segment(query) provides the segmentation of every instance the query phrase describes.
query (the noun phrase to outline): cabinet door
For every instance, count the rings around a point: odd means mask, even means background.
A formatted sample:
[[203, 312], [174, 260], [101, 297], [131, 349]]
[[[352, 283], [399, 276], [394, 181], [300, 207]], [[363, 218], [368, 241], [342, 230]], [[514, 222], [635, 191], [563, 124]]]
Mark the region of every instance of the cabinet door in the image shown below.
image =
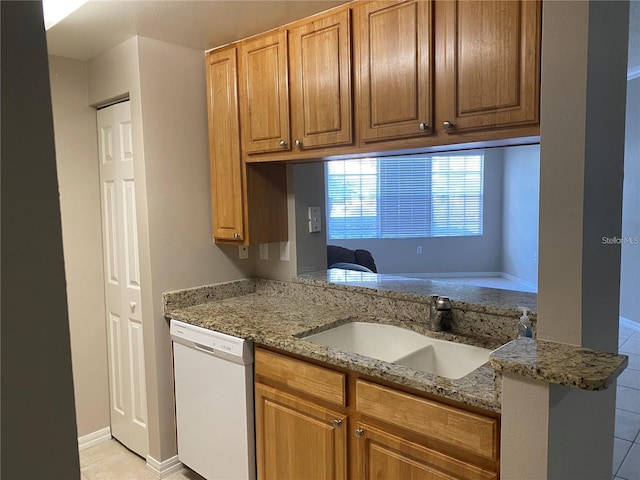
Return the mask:
[[433, 55], [432, 2], [420, 0], [403, 2], [391, 1], [364, 2], [358, 5], [359, 91], [358, 104], [361, 115], [361, 138], [364, 142], [425, 136], [433, 133], [433, 88], [432, 73]]
[[244, 237], [243, 218], [242, 165], [240, 151], [240, 133], [238, 107], [236, 47], [209, 53], [206, 58], [209, 132], [211, 192], [213, 232], [214, 240], [224, 240], [242, 241]]
[[453, 0], [443, 3], [445, 14], [445, 68], [446, 74], [445, 87], [447, 92], [445, 116], [443, 126], [448, 133], [497, 127], [525, 125], [539, 123], [539, 75], [541, 24], [541, 2], [525, 0], [504, 1], [500, 0]]
[[352, 143], [352, 116], [351, 33], [350, 8], [315, 20], [293, 29], [290, 33], [290, 75], [292, 128], [295, 148], [305, 149]]
[[242, 138], [244, 151], [249, 154], [289, 150], [289, 98], [287, 74], [287, 45], [286, 34], [283, 32], [271, 34], [247, 41], [240, 46], [241, 59], [240, 64], [242, 123]]
[[345, 415], [333, 412], [327, 409], [270, 387], [258, 383], [255, 390], [256, 400], [256, 438], [258, 478], [262, 480], [345, 480], [347, 476], [347, 420]]
[[498, 474], [459, 460], [387, 432], [359, 422], [356, 427], [356, 442], [357, 464], [354, 470], [356, 478], [364, 480], [391, 479], [427, 480], [497, 480]]

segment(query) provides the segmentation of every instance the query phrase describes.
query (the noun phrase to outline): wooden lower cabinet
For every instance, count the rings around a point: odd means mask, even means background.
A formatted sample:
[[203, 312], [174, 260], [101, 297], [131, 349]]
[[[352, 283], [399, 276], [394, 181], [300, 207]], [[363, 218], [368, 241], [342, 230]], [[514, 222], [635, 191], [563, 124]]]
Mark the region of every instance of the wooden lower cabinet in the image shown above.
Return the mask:
[[499, 476], [499, 415], [461, 408], [365, 379], [360, 374], [339, 369], [257, 347], [255, 354], [255, 388], [257, 468], [259, 480], [427, 480], [497, 480]]
[[455, 479], [474, 480], [494, 480], [498, 478], [498, 474], [446, 455], [417, 443], [401, 438], [402, 432], [398, 431], [395, 435], [387, 431], [379, 429], [363, 423], [358, 423], [355, 428], [357, 433], [356, 448], [357, 465], [354, 472], [356, 478], [363, 480], [399, 479], [408, 480], [451, 480]]
[[255, 392], [256, 404], [256, 425], [258, 478], [262, 480], [347, 480], [347, 416], [264, 385], [257, 383]]

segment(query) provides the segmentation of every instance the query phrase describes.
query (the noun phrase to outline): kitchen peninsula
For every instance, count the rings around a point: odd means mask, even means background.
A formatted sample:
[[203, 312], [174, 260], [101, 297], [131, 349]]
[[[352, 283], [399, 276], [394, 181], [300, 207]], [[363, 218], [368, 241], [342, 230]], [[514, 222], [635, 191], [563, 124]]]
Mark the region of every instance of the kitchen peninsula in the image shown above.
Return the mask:
[[[333, 269], [295, 277], [291, 282], [251, 279], [164, 293], [165, 317], [252, 341], [255, 347], [256, 444], [260, 477], [272, 478], [267, 472], [280, 467], [277, 451], [264, 446], [288, 435], [319, 434], [332, 453], [303, 461], [296, 468], [330, 468], [360, 476], [366, 462], [374, 462], [372, 445], [407, 449], [403, 457], [391, 459], [400, 467], [436, 468], [457, 478], [493, 479], [499, 477], [502, 372], [586, 390], [605, 390], [626, 366], [628, 357], [555, 343], [515, 338], [520, 305], [535, 310], [536, 294], [451, 284], [444, 282]], [[438, 339], [493, 349], [488, 362], [460, 378], [451, 379], [305, 340], [307, 336], [355, 321], [399, 326]], [[449, 295], [453, 301], [451, 332], [429, 331], [429, 310], [433, 295]], [[309, 420], [287, 432], [281, 432], [282, 425], [300, 421]], [[386, 472], [389, 459], [385, 457], [376, 467]], [[535, 332], [536, 313], [531, 315]], [[355, 440], [346, 432], [354, 430]]]
[[[295, 277], [290, 283], [256, 278], [163, 293], [165, 316], [214, 330], [341, 367], [352, 368], [415, 388], [493, 411], [500, 410], [499, 395], [493, 389], [493, 369], [485, 365], [465, 378], [455, 381], [424, 374], [408, 375], [408, 369], [352, 356], [304, 341], [301, 337], [355, 320], [397, 325], [440, 338], [494, 349], [515, 340], [520, 305], [531, 309], [530, 317], [535, 331], [536, 315], [535, 310], [536, 294], [454, 284], [445, 282], [333, 269]], [[567, 358], [571, 352], [593, 352], [592, 365], [583, 365], [584, 371], [566, 372], [570, 380], [553, 382], [586, 389], [603, 389], [625, 368], [628, 359], [623, 355], [616, 355], [550, 342], [537, 342], [538, 352], [548, 344], [559, 358]], [[428, 319], [431, 295], [447, 295], [453, 300], [452, 332], [429, 332]], [[515, 341], [509, 348], [511, 363], [517, 363], [518, 345], [523, 344], [521, 353], [530, 361], [531, 345]], [[598, 378], [595, 388], [574, 382], [574, 377]], [[507, 368], [507, 363], [496, 351], [491, 363], [501, 370]]]

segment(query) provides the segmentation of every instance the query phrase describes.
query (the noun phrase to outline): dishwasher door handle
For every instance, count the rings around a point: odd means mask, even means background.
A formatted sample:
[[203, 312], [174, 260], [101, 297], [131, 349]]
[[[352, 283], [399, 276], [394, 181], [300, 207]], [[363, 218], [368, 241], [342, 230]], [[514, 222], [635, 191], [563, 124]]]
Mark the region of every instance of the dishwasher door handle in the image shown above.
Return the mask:
[[194, 342], [193, 344], [195, 348], [206, 352], [211, 354], [215, 354], [215, 350], [211, 347], [198, 343]]

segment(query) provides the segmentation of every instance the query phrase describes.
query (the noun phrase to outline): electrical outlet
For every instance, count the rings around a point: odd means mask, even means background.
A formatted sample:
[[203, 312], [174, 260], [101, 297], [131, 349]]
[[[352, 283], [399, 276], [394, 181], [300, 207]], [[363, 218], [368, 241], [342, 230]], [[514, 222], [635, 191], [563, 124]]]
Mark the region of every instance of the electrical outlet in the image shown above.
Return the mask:
[[422, 246], [417, 246], [416, 253], [418, 254], [422, 254], [423, 250], [422, 251]]
[[288, 241], [284, 242], [280, 242], [280, 260], [283, 261], [290, 261], [290, 243], [291, 242]]
[[321, 232], [321, 211], [320, 207], [309, 207], [308, 210], [309, 233]]
[[240, 245], [239, 248], [239, 259], [247, 259], [249, 254], [248, 250], [248, 246], [244, 245]]
[[268, 256], [269, 248], [268, 244], [260, 244], [259, 247], [259, 255], [261, 260], [268, 260]]

